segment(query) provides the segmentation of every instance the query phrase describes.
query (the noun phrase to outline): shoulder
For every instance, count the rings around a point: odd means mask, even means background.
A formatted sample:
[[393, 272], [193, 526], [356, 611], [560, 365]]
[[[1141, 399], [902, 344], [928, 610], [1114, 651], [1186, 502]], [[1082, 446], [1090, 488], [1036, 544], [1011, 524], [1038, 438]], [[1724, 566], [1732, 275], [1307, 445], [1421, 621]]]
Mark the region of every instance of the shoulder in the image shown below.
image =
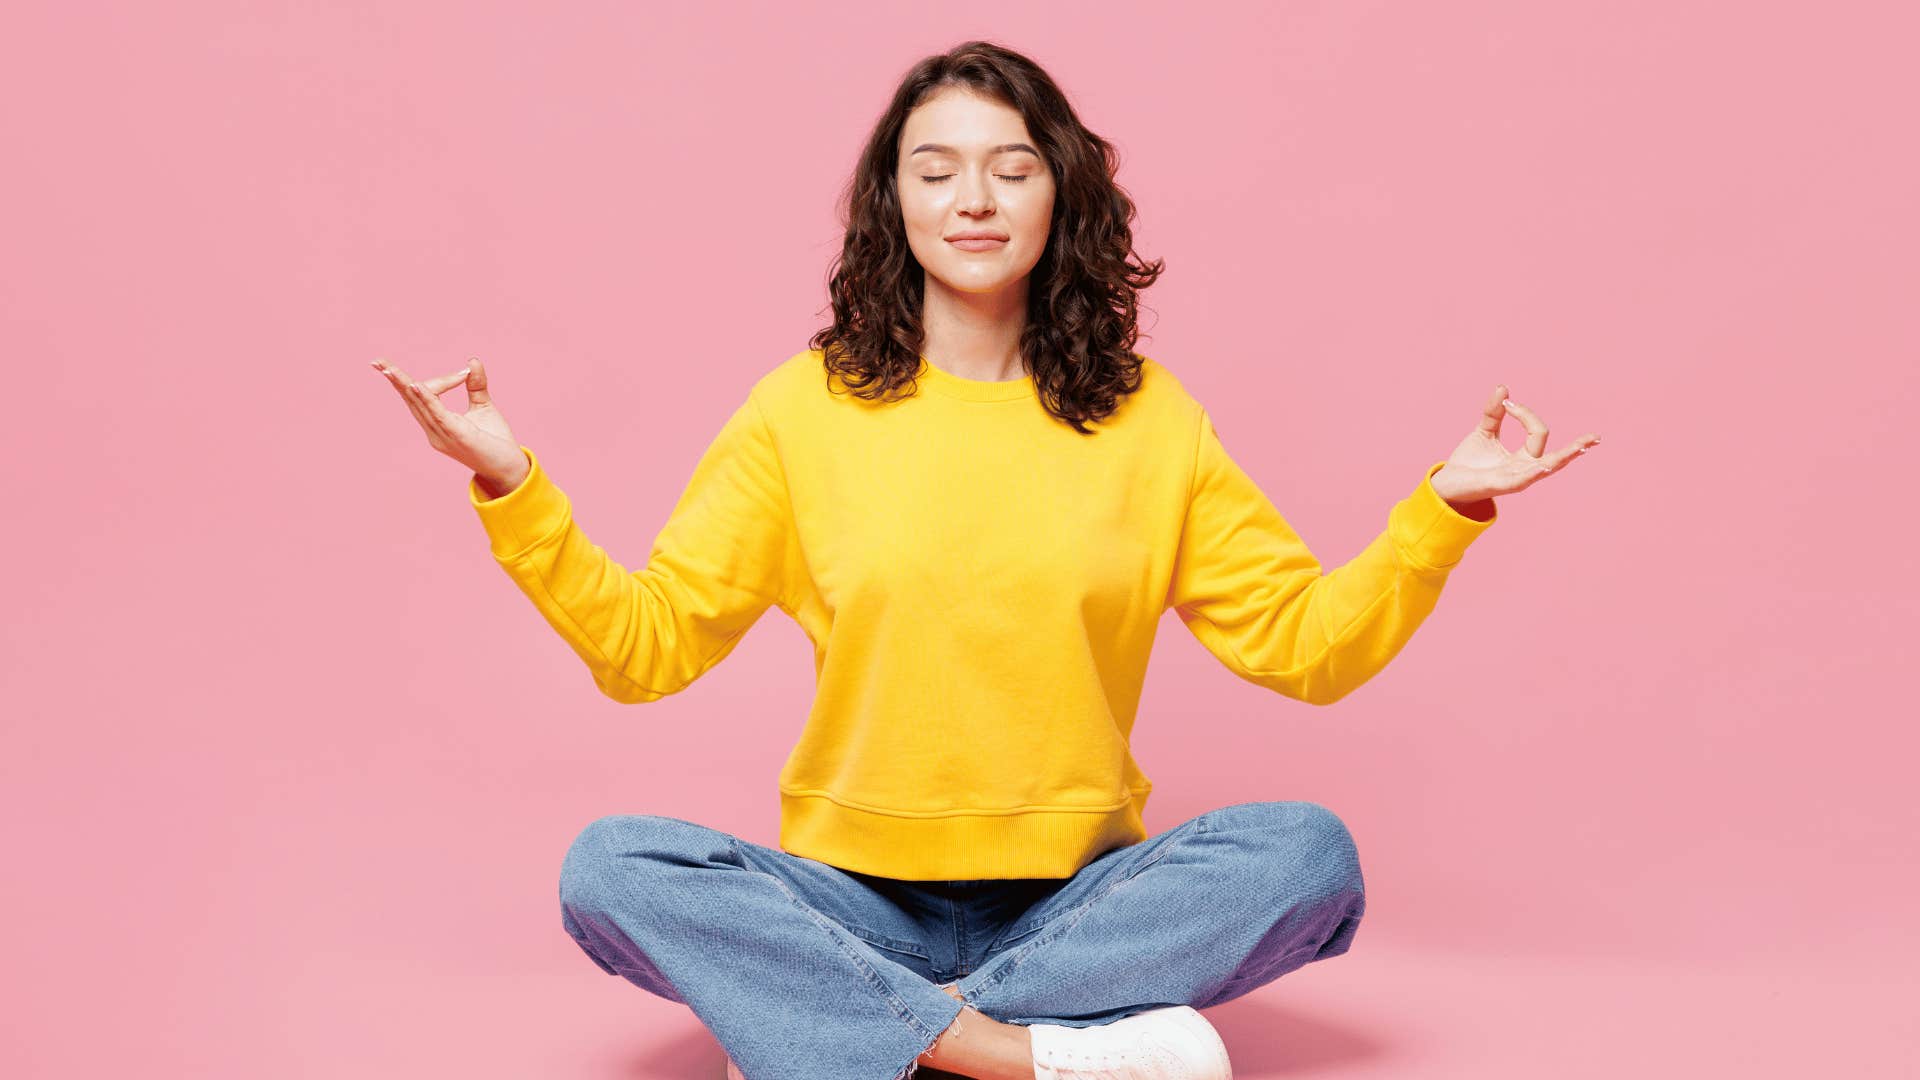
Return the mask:
[[793, 354], [763, 372], [754, 382], [749, 395], [769, 412], [785, 412], [816, 398], [825, 396], [827, 391], [827, 374], [821, 350], [808, 349]]
[[761, 371], [753, 380], [744, 397], [743, 407], [757, 413], [764, 424], [777, 425], [778, 418], [790, 415], [803, 404], [808, 387], [817, 392], [824, 383], [824, 371], [818, 350], [806, 350], [792, 355]]
[[1193, 401], [1182, 381], [1164, 363], [1136, 350], [1135, 354], [1141, 362], [1141, 385], [1136, 395], [1165, 398], [1181, 401]]
[[1129, 402], [1138, 402], [1128, 406], [1157, 416], [1189, 424], [1198, 423], [1202, 407], [1175, 373], [1165, 364], [1136, 350], [1135, 354], [1140, 360], [1140, 386], [1129, 397]]

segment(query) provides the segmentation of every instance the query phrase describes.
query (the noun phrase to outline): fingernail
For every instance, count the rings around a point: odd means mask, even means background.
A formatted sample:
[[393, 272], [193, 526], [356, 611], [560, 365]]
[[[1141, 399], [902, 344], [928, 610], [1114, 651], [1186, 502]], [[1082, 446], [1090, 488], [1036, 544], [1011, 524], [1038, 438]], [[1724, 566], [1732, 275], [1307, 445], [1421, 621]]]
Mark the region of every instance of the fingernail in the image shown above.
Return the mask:
[[464, 368], [458, 373], [463, 377], [470, 374], [471, 369], [470, 367]]
[[1502, 404], [1511, 408], [1515, 403], [1509, 399], [1503, 399]]

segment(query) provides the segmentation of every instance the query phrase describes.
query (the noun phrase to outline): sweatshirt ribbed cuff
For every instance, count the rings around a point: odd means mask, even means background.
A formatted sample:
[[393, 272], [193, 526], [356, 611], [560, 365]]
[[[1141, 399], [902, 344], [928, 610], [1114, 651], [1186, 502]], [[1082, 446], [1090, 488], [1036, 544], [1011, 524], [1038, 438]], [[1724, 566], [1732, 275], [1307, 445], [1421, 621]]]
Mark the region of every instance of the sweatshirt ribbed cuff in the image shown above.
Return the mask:
[[515, 489], [497, 498], [487, 498], [478, 485], [477, 477], [470, 478], [468, 488], [470, 501], [488, 535], [492, 554], [498, 561], [511, 559], [565, 526], [570, 512], [567, 496], [551, 481], [531, 449], [522, 445], [530, 466], [530, 472]]
[[1414, 561], [1430, 569], [1449, 569], [1461, 560], [1470, 544], [1497, 521], [1497, 507], [1487, 521], [1478, 521], [1459, 512], [1438, 495], [1430, 480], [1447, 462], [1441, 461], [1430, 466], [1414, 492], [1395, 507], [1391, 526], [1394, 539], [1401, 552]]

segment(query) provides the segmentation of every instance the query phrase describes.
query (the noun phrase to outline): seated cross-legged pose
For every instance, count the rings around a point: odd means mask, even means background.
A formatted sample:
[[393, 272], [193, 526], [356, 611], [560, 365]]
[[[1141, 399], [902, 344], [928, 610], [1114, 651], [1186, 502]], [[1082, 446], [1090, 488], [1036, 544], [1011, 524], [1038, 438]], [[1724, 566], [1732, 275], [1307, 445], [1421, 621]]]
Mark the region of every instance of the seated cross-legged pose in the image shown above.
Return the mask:
[[[1415, 475], [1371, 544], [1328, 572], [1229, 452], [1210, 415], [1167, 366], [1137, 352], [1136, 297], [1163, 269], [1132, 257], [1133, 204], [1115, 182], [1112, 147], [1081, 124], [1057, 85], [1025, 56], [973, 41], [913, 66], [871, 134], [848, 189], [846, 242], [830, 282], [834, 320], [801, 351], [761, 372], [713, 438], [639, 570], [620, 565], [584, 533], [557, 481], [505, 425], [480, 363], [423, 382], [376, 360], [437, 449], [471, 469], [466, 491], [498, 563], [615, 701], [648, 704], [680, 691], [724, 660], [767, 609], [778, 606], [814, 644], [816, 696], [780, 776], [778, 849], [672, 816], [615, 813], [586, 824], [565, 854], [558, 885], [562, 926], [600, 969], [692, 1010], [726, 1050], [728, 1074], [748, 1080], [901, 1080], [921, 1068], [992, 1080], [1226, 1080], [1227, 1048], [1200, 1012], [1351, 947], [1366, 904], [1355, 840], [1335, 812], [1309, 801], [1225, 805], [1149, 837], [1142, 818], [1152, 785], [1129, 746], [1155, 629], [1168, 608], [1234, 674], [1304, 703], [1334, 704], [1384, 668], [1424, 622], [1469, 545], [1496, 522], [1493, 499], [1555, 473], [1598, 438], [1547, 454], [1545, 424], [1496, 385], [1462, 443]], [[1510, 452], [1498, 436], [1509, 413], [1527, 428], [1526, 447]], [[438, 399], [463, 385], [464, 414]]]

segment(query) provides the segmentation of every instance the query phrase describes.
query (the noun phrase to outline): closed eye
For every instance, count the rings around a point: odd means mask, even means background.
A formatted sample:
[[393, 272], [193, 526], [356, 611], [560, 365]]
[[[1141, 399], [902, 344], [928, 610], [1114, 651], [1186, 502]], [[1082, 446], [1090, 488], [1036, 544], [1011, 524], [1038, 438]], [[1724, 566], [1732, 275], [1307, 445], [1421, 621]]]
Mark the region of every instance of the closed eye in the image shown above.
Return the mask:
[[[929, 183], [940, 183], [952, 178], [953, 173], [936, 176], [921, 176], [922, 181]], [[1024, 175], [1004, 175], [996, 174], [998, 178], [1012, 182], [1024, 182], [1030, 178]]]

